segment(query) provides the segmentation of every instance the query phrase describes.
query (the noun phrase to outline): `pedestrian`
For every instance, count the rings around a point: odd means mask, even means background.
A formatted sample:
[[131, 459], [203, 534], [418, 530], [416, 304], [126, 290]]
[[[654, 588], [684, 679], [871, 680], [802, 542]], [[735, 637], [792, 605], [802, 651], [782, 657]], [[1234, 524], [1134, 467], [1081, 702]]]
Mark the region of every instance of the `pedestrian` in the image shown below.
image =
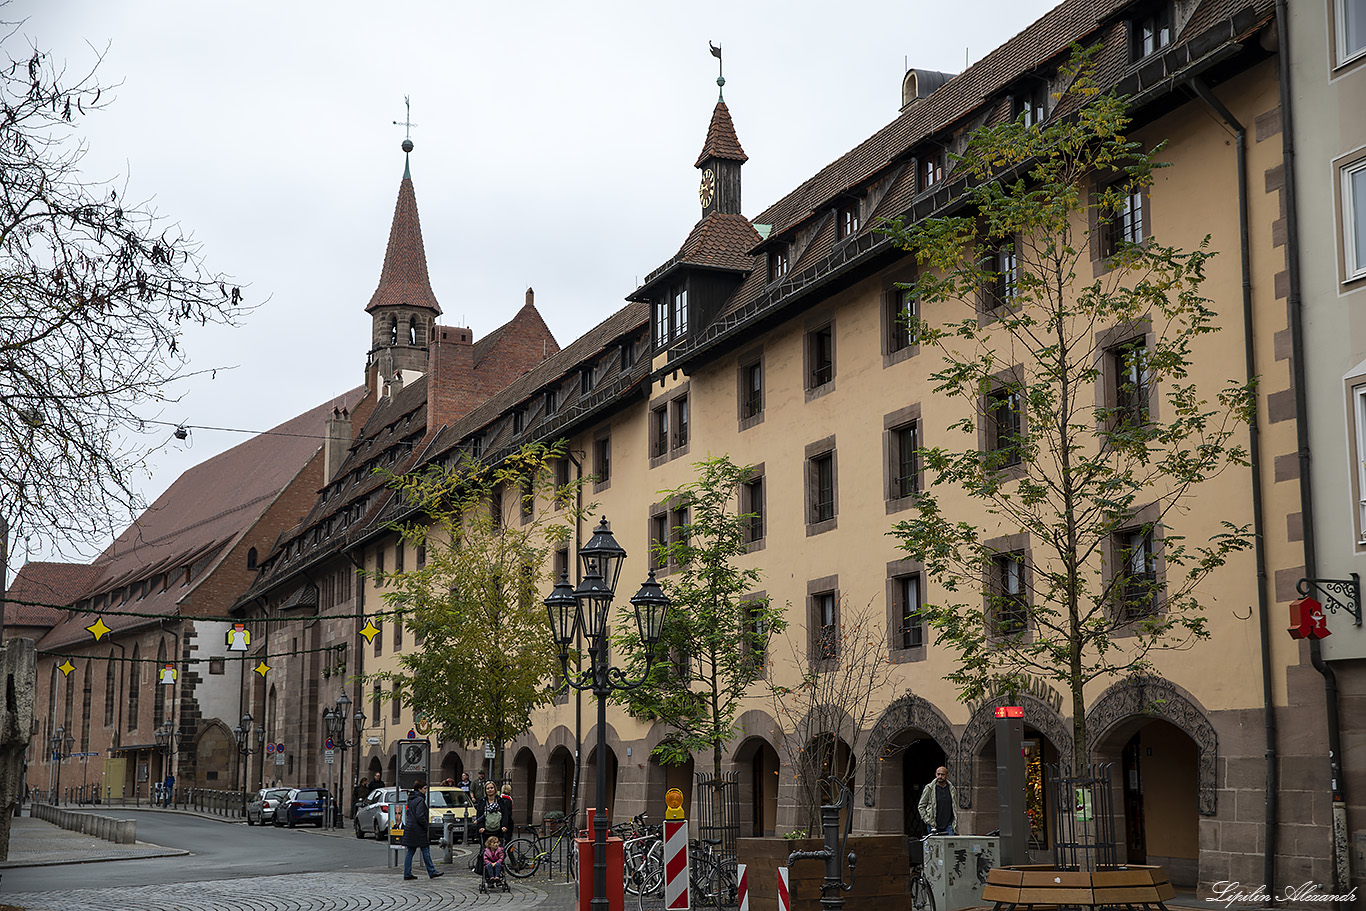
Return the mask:
[[956, 806], [957, 802], [955, 788], [948, 779], [948, 769], [942, 766], [935, 771], [935, 780], [925, 786], [918, 803], [918, 811], [921, 818], [932, 834], [955, 835], [957, 827]]
[[500, 845], [500, 839], [496, 836], [489, 836], [485, 843], [483, 854], [483, 860], [488, 880], [493, 884], [500, 884], [502, 876], [502, 864], [504, 856], [504, 851]]
[[457, 787], [467, 793], [470, 793], [472, 789], [472, 784], [468, 772], [462, 772], [459, 783], [458, 783]]
[[384, 787], [380, 771], [376, 771], [368, 785], [366, 796], [375, 791]]
[[170, 807], [174, 802], [174, 797], [175, 777], [171, 773], [166, 776], [164, 789], [165, 805]]
[[420, 849], [429, 878], [436, 878], [444, 874], [436, 869], [430, 856], [429, 811], [425, 792], [427, 785], [426, 779], [419, 778], [412, 785], [405, 808], [402, 842], [405, 848], [404, 880], [416, 879], [412, 872], [413, 854]]
[[512, 792], [511, 784], [504, 784], [501, 789], [501, 794], [508, 802], [510, 807], [513, 803]]
[[[499, 795], [495, 783], [489, 780], [485, 785], [485, 796], [480, 803], [476, 824], [479, 843], [484, 844], [490, 836], [498, 836], [501, 844], [508, 842], [512, 813], [512, 806], [509, 798]], [[482, 855], [480, 859], [482, 868]]]

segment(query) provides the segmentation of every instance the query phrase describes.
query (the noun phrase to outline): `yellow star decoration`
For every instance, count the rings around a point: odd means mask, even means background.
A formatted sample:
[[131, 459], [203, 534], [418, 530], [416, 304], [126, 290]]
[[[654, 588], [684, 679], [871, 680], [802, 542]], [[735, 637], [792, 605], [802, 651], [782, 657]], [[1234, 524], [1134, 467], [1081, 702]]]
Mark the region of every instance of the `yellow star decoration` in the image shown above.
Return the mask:
[[91, 625], [86, 628], [94, 637], [97, 642], [111, 631], [109, 627], [105, 624], [101, 616]]
[[359, 631], [361, 635], [365, 636], [368, 643], [372, 643], [374, 637], [380, 633], [380, 629], [375, 625], [373, 619], [367, 617], [367, 624]]
[[72, 664], [69, 658], [66, 658], [62, 664], [58, 666], [58, 669], [62, 671], [64, 676], [68, 676], [75, 669], [75, 665]]
[[257, 673], [264, 678], [271, 669], [271, 667], [262, 659], [254, 669], [256, 673]]

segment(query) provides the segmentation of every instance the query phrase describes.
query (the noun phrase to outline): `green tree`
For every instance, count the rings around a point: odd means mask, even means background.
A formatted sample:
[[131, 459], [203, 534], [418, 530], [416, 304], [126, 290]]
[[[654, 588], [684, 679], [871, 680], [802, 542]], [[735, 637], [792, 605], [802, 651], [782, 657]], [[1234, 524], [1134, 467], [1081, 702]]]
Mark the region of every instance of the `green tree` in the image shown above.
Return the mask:
[[468, 459], [452, 469], [432, 466], [423, 471], [394, 477], [391, 483], [418, 517], [394, 526], [407, 548], [426, 556], [419, 566], [404, 572], [371, 574], [384, 589], [384, 601], [418, 644], [399, 657], [399, 670], [367, 675], [366, 680], [393, 683], [395, 694], [431, 724], [438, 738], [472, 744], [485, 740], [495, 745], [495, 776], [502, 777], [504, 742], [530, 728], [532, 710], [552, 700], [548, 682], [561, 672], [542, 598], [550, 583], [546, 557], [565, 544], [586, 508], [575, 507], [575, 484], [555, 486], [555, 461], [567, 457], [563, 442], [554, 445], [530, 444], [494, 465]]
[[[1041, 126], [1020, 120], [974, 131], [957, 166], [969, 185], [962, 214], [891, 229], [922, 267], [910, 289], [920, 313], [907, 315], [914, 337], [943, 360], [932, 374], [933, 394], [959, 400], [965, 415], [947, 429], [965, 442], [920, 450], [928, 483], [912, 516], [891, 531], [945, 595], [924, 610], [941, 643], [957, 651], [959, 665], [949, 676], [965, 700], [1024, 689], [1029, 674], [1057, 682], [1069, 696], [1074, 739], [1073, 768], [1083, 768], [1086, 756], [1085, 690], [1094, 681], [1144, 670], [1155, 650], [1181, 648], [1208, 635], [1198, 586], [1234, 552], [1250, 545], [1250, 529], [1223, 521], [1214, 533], [1192, 541], [1180, 532], [1200, 485], [1247, 459], [1238, 441], [1256, 405], [1252, 384], [1200, 389], [1189, 375], [1200, 341], [1218, 329], [1212, 303], [1200, 294], [1209, 257], [1208, 238], [1194, 251], [1177, 250], [1147, 235], [1141, 200], [1158, 166], [1154, 153], [1124, 135], [1130, 122], [1123, 99], [1096, 90], [1090, 53], [1075, 50], [1053, 118]], [[965, 497], [974, 514], [950, 516], [943, 503]], [[1008, 535], [1019, 536], [1008, 546], [990, 543]], [[1104, 263], [1092, 281], [1093, 257]]]
[[[673, 516], [684, 517], [670, 529], [670, 540], [654, 542], [655, 565], [677, 568], [661, 582], [672, 602], [658, 649], [659, 659], [642, 687], [617, 694], [633, 715], [665, 724], [671, 729], [651, 753], [665, 764], [683, 764], [696, 751], [711, 750], [714, 777], [720, 777], [724, 745], [734, 737], [737, 710], [767, 655], [770, 636], [784, 627], [783, 612], [766, 597], [754, 597], [763, 576], [758, 568], [741, 569], [735, 561], [746, 553], [750, 530], [759, 515], [738, 511], [739, 486], [751, 479], [752, 466], [739, 467], [725, 455], [696, 462], [697, 479], [663, 494]], [[645, 671], [646, 652], [631, 621], [619, 626], [613, 640], [614, 650], [622, 656], [632, 679]]]

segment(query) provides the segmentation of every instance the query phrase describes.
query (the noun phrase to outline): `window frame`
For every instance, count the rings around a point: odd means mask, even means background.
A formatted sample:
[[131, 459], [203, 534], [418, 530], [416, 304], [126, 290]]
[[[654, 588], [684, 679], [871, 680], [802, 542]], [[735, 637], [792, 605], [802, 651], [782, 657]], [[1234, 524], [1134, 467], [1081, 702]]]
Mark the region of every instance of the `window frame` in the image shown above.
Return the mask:
[[914, 280], [914, 276], [892, 281], [884, 291], [882, 328], [883, 344], [883, 363], [884, 369], [919, 354], [920, 346], [905, 316], [908, 309], [912, 319], [920, 319], [920, 300], [913, 287], [904, 287]]
[[[1160, 2], [1143, 7], [1129, 21], [1130, 37], [1129, 46], [1131, 62], [1136, 63], [1148, 59], [1172, 46], [1176, 36], [1176, 19], [1171, 2]], [[1147, 49], [1144, 30], [1150, 23], [1152, 26], [1153, 40], [1151, 49]]]
[[1015, 399], [1018, 405], [1009, 412], [1015, 417], [1010, 434], [1017, 439], [1013, 446], [1014, 458], [1007, 458], [994, 468], [999, 472], [1024, 473], [1023, 450], [1029, 435], [1025, 388], [1017, 378], [1021, 370], [1017, 367], [994, 376], [992, 388], [979, 398], [979, 413], [978, 434], [979, 450], [984, 457], [1005, 452], [1007, 447], [1003, 443], [998, 413], [1003, 405], [1009, 406], [1009, 399]]
[[[837, 373], [837, 347], [834, 317], [830, 316], [809, 320], [803, 336], [803, 366], [806, 401], [809, 402], [834, 390]], [[822, 339], [826, 340], [825, 351], [819, 353], [827, 358], [823, 365], [818, 365], [818, 346], [822, 345]]]
[[[923, 468], [917, 452], [924, 448], [920, 403], [914, 403], [883, 416], [883, 496], [887, 515], [913, 507], [915, 495], [923, 489]], [[913, 468], [912, 481], [914, 486], [910, 492], [904, 494], [903, 476], [899, 473], [903, 470], [905, 459], [901, 432], [909, 428], [915, 433], [916, 453], [912, 455]]]
[[1025, 119], [1024, 126], [1031, 129], [1039, 126], [1047, 120], [1047, 85], [1032, 83], [1020, 88], [1012, 98], [1012, 107], [1013, 119], [1019, 121], [1022, 115]]
[[[811, 665], [824, 669], [829, 669], [837, 665], [839, 660], [838, 638], [841, 610], [838, 574], [809, 580], [807, 584], [807, 630], [808, 660]], [[826, 622], [826, 611], [829, 607], [829, 623]]]
[[1353, 552], [1358, 555], [1366, 554], [1366, 361], [1362, 361], [1343, 381], [1346, 418], [1345, 437], [1348, 459], [1348, 485], [1351, 498], [1358, 504], [1353, 513]]
[[611, 436], [610, 431], [602, 431], [595, 435], [593, 443], [593, 471], [595, 479], [592, 490], [596, 493], [611, 487]]
[[[1341, 285], [1349, 285], [1366, 280], [1366, 150], [1358, 150], [1354, 155], [1337, 163], [1335, 177], [1339, 185], [1338, 202], [1341, 208], [1339, 227], [1342, 239], [1341, 251], [1342, 270], [1340, 278]], [[1359, 175], [1363, 181], [1359, 198], [1354, 193], [1353, 178]], [[1357, 249], [1357, 234], [1363, 237], [1361, 249]]]
[[[756, 349], [739, 357], [737, 361], [737, 418], [739, 431], [744, 431], [763, 422], [766, 387], [765, 367], [762, 349]], [[757, 391], [749, 380], [757, 376]]]
[[[888, 641], [889, 658], [894, 663], [926, 660], [929, 641], [929, 631], [923, 615], [925, 600], [925, 575], [923, 563], [912, 559], [903, 559], [886, 563], [886, 603], [887, 609], [886, 626]], [[916, 614], [920, 617], [918, 643], [907, 644], [905, 621], [911, 615], [906, 612], [905, 584], [907, 579], [915, 579], [917, 588]]]
[[916, 181], [917, 195], [930, 191], [944, 181], [947, 171], [947, 158], [945, 149], [941, 148], [933, 152], [917, 155], [916, 160]]
[[861, 220], [862, 198], [855, 197], [842, 200], [837, 204], [835, 212], [835, 224], [836, 240], [844, 240], [857, 234], [861, 227]]
[[787, 276], [791, 270], [791, 252], [788, 244], [780, 243], [774, 245], [768, 252], [767, 263], [768, 279], [769, 283], [775, 282]]
[[768, 643], [759, 644], [758, 640], [766, 634], [762, 619], [755, 614], [762, 614], [766, 608], [767, 591], [759, 591], [745, 594], [741, 600], [742, 617], [741, 626], [741, 645], [742, 653], [751, 670], [753, 680], [766, 679], [769, 653]]
[[[805, 505], [806, 533], [808, 537], [832, 530], [837, 527], [839, 508], [839, 494], [836, 437], [832, 435], [805, 446]], [[828, 466], [829, 482], [829, 496], [826, 500], [822, 495], [822, 466]], [[818, 508], [828, 503], [829, 513], [818, 512]]]
[[[1032, 606], [1032, 561], [1026, 535], [1016, 535], [986, 542], [986, 547], [994, 553], [989, 567], [985, 568], [982, 583], [984, 614], [987, 638], [995, 641], [1028, 636], [1030, 632], [1030, 618]], [[1002, 627], [1001, 608], [1004, 601], [1013, 601], [1022, 616], [1008, 628]], [[1011, 593], [1006, 590], [1012, 576], [1019, 583], [1020, 591]]]
[[[1335, 57], [1333, 63], [1334, 68], [1346, 66], [1360, 61], [1366, 58], [1366, 35], [1363, 35], [1363, 42], [1361, 47], [1354, 51], [1347, 48], [1346, 21], [1346, 0], [1334, 0], [1330, 5], [1331, 17], [1332, 40]], [[1363, 31], [1366, 32], [1366, 4], [1359, 13], [1363, 18]]]
[[[689, 399], [690, 381], [686, 381], [649, 401], [647, 452], [650, 469], [689, 453], [690, 448], [691, 428], [691, 413]], [[680, 436], [679, 418], [685, 422]]]
[[738, 493], [738, 507], [741, 515], [755, 513], [757, 517], [746, 522], [744, 532], [746, 553], [764, 549], [766, 543], [767, 525], [765, 469], [764, 463], [758, 463], [751, 470], [749, 474], [741, 484]]

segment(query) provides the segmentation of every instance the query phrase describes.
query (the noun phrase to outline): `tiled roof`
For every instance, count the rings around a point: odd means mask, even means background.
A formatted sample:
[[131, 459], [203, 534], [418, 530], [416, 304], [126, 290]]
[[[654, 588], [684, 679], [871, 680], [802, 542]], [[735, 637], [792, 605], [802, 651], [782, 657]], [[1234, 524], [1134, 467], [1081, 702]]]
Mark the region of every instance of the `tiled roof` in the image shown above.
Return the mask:
[[406, 175], [401, 181], [379, 284], [365, 309], [368, 313], [380, 307], [393, 306], [424, 307], [440, 315], [441, 309], [431, 288], [412, 180]]
[[711, 157], [746, 162], [748, 158], [739, 143], [730, 114], [724, 101], [717, 101], [709, 127], [704, 145], [694, 167], [701, 167], [705, 160]]
[[5, 624], [10, 627], [52, 627], [64, 617], [65, 610], [40, 605], [69, 605], [85, 592], [97, 574], [97, 568], [90, 565], [49, 562], [29, 562], [21, 568], [6, 594], [6, 598], [35, 602], [40, 604], [23, 604], [9, 603], [5, 605]]
[[645, 300], [656, 283], [684, 265], [749, 273], [755, 266], [756, 258], [749, 252], [763, 240], [751, 223], [743, 215], [712, 212], [697, 223], [674, 257], [648, 274], [642, 285], [628, 296], [628, 300]]

